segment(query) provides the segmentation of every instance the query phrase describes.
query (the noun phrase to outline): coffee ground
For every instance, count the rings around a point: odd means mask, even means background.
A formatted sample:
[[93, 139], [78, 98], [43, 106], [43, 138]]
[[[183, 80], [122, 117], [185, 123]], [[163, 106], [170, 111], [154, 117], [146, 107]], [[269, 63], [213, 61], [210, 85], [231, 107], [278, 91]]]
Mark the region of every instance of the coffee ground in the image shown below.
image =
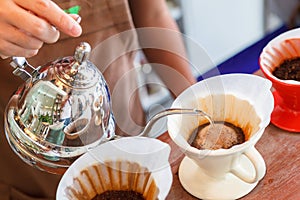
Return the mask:
[[228, 149], [235, 145], [245, 142], [245, 138], [243, 130], [239, 127], [236, 126], [231, 123], [227, 122], [220, 121], [216, 122], [212, 125], [208, 123], [201, 125], [194, 130], [193, 133], [196, 133], [195, 137], [190, 145], [198, 149], [208, 149], [212, 150], [221, 149]]
[[298, 58], [288, 59], [286, 60], [277, 67], [275, 69], [273, 72], [273, 75], [279, 79], [284, 80], [291, 80], [300, 81], [300, 57], [296, 57]]
[[125, 190], [124, 191], [120, 190], [110, 190], [112, 191], [107, 191], [103, 193], [96, 195], [92, 200], [127, 200], [145, 200], [145, 199], [142, 194], [134, 191], [128, 190], [129, 191]]

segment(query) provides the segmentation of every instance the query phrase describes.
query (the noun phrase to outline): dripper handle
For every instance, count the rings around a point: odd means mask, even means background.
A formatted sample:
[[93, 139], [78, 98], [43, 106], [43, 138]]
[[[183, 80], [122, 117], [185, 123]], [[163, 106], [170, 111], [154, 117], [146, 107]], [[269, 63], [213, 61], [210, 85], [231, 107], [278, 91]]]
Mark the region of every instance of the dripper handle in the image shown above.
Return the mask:
[[241, 166], [237, 164], [232, 170], [231, 168], [231, 173], [243, 181], [247, 183], [252, 184], [260, 180], [264, 177], [266, 170], [266, 166], [264, 160], [261, 155], [255, 148], [256, 147], [252, 147], [252, 148], [242, 154], [252, 163], [252, 164], [255, 170], [255, 177], [251, 176], [251, 174], [246, 172]]

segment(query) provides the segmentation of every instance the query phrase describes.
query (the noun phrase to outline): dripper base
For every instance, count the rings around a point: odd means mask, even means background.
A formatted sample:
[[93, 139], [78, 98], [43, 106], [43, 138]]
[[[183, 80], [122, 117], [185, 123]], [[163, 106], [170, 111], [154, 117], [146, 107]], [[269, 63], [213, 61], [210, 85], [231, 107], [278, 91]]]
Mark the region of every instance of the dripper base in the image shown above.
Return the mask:
[[[194, 161], [186, 156], [182, 161], [179, 168], [179, 179], [184, 189], [192, 195], [200, 199], [207, 199], [205, 200], [213, 199], [224, 200], [233, 199], [237, 199], [242, 197], [246, 195], [254, 189], [258, 182], [251, 184], [246, 183], [242, 181], [238, 178], [230, 173], [226, 174], [224, 178], [218, 179], [211, 177], [205, 174]], [[255, 173], [255, 170], [251, 168], [251, 162], [247, 159], [241, 159], [241, 165], [246, 167], [245, 169]]]
[[300, 111], [291, 110], [291, 109], [284, 106], [282, 98], [280, 97], [276, 91], [274, 91], [273, 94], [275, 102], [274, 110], [273, 111], [271, 115], [271, 122], [276, 126], [284, 130], [286, 130], [292, 132], [300, 132], [300, 122], [299, 124], [300, 118]]

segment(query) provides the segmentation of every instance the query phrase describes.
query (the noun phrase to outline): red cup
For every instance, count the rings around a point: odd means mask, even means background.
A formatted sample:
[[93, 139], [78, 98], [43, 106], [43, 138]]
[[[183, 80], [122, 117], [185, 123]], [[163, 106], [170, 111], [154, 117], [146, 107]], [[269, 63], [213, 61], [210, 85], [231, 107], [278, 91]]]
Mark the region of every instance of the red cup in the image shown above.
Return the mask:
[[273, 111], [271, 115], [271, 122], [278, 127], [285, 130], [292, 132], [300, 132], [300, 82], [293, 80], [283, 80], [276, 77], [272, 74], [276, 67], [278, 67], [284, 60], [296, 58], [300, 57], [300, 27], [286, 32], [278, 36], [269, 42], [264, 48], [260, 55], [259, 62], [261, 70], [267, 79], [271, 80], [273, 87], [273, 94], [275, 102], [275, 106]]

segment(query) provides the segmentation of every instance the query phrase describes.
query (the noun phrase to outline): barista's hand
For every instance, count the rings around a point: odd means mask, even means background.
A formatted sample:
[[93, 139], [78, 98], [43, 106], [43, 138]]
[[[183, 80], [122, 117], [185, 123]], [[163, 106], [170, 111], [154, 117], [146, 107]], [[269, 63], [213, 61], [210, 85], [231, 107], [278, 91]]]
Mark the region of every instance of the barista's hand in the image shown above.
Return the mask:
[[82, 30], [75, 18], [79, 17], [75, 15], [68, 15], [51, 0], [0, 0], [0, 56], [3, 58], [11, 56], [15, 56], [30, 57], [36, 55], [44, 43], [53, 43], [57, 41], [59, 37], [59, 30], [71, 36], [76, 37], [80, 35]]

